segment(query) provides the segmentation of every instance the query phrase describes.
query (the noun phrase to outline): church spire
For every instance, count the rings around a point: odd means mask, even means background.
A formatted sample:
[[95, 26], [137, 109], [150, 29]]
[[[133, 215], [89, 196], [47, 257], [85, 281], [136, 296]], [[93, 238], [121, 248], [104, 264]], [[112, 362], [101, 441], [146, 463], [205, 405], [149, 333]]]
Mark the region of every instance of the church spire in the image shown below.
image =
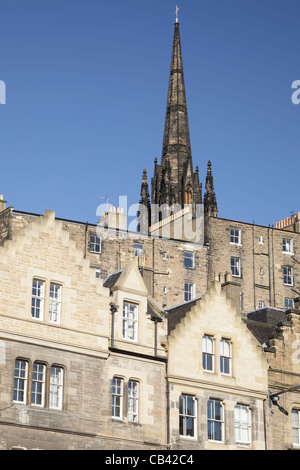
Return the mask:
[[176, 159], [176, 169], [179, 173], [176, 179], [179, 179], [183, 164], [187, 158], [191, 158], [191, 150], [189, 129], [187, 107], [183, 67], [179, 26], [177, 21], [175, 25], [170, 73], [165, 121], [162, 154], [162, 164], [166, 159], [173, 160], [174, 166]]
[[198, 175], [193, 169], [186, 97], [183, 66], [178, 16], [178, 10], [176, 7], [176, 14], [169, 81], [163, 140], [161, 161], [160, 165], [156, 164], [154, 174], [152, 181], [152, 193], [151, 202], [159, 205], [167, 203], [171, 205], [177, 205], [183, 208], [185, 204], [190, 204], [194, 205], [202, 202], [202, 193]]

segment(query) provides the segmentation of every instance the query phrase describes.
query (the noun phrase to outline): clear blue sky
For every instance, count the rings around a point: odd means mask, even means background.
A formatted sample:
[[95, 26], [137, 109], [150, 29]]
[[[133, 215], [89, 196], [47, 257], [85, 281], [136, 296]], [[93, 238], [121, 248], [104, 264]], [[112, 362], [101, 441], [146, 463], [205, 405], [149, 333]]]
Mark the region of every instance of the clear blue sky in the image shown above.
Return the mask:
[[119, 196], [128, 196], [128, 206], [138, 202], [143, 168], [147, 168], [149, 181], [153, 173], [154, 157], [160, 161], [176, 5], [178, 4], [193, 161], [199, 168], [201, 182], [205, 185], [207, 161], [211, 159], [220, 217], [265, 225], [273, 224], [300, 209], [299, 192], [300, 106], [292, 103], [292, 82], [300, 79], [300, 0], [126, 0], [2, 0], [0, 6], [1, 27], [0, 32], [1, 57], [0, 78], [6, 85], [6, 105], [0, 105], [0, 192], [14, 209], [37, 213], [50, 209], [55, 210], [58, 217], [96, 223], [96, 207], [106, 202], [100, 197], [107, 196], [110, 204], [118, 205]]

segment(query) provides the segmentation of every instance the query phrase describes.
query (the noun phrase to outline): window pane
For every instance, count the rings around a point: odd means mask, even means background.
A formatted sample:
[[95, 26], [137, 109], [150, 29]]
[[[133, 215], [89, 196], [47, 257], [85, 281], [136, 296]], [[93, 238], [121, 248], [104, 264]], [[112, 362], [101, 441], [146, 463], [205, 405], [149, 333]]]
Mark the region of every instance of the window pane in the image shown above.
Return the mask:
[[221, 373], [226, 374], [230, 374], [230, 362], [229, 358], [223, 357], [221, 357], [220, 360], [220, 367]]
[[251, 441], [251, 415], [250, 411], [248, 407], [243, 405], [236, 405], [235, 410], [235, 435], [236, 443], [247, 445], [249, 445]]
[[294, 300], [291, 298], [285, 298], [285, 308], [293, 308], [294, 306]]
[[195, 284], [190, 282], [185, 282], [184, 285], [184, 301], [187, 302], [194, 299], [195, 297], [196, 287], [195, 289]]
[[282, 243], [282, 251], [288, 253], [292, 253], [293, 251], [293, 240], [288, 238], [283, 238]]
[[220, 369], [221, 373], [230, 375], [231, 371], [231, 345], [229, 340], [223, 339], [220, 342]]
[[230, 231], [230, 243], [236, 244], [240, 244], [241, 238], [241, 233], [239, 229], [235, 229], [231, 228]]
[[190, 396], [187, 396], [186, 404], [187, 404], [186, 414], [192, 416], [194, 415], [194, 398]]
[[90, 235], [90, 252], [99, 253], [101, 252], [101, 239], [98, 237], [94, 235]]
[[61, 286], [57, 284], [52, 283], [50, 284], [49, 301], [49, 318], [50, 322], [55, 323], [60, 323], [61, 301]]
[[114, 377], [112, 381], [112, 415], [113, 417], [122, 418], [122, 403], [123, 387], [123, 383], [122, 379]]
[[138, 325], [138, 305], [127, 302], [123, 302], [123, 338], [129, 340], [136, 341], [137, 339]]
[[292, 430], [292, 438], [293, 444], [300, 444], [300, 411], [295, 409], [293, 409], [291, 414]]
[[208, 421], [207, 426], [208, 436], [208, 440], [213, 440], [213, 422], [209, 420]]
[[27, 363], [24, 361], [20, 360], [16, 360], [15, 362], [14, 383], [14, 391], [13, 400], [22, 403], [26, 403], [26, 396], [27, 374]]
[[208, 400], [207, 405], [207, 425], [208, 439], [210, 440], [223, 441], [223, 406], [221, 402], [217, 400]]
[[130, 380], [128, 383], [128, 420], [130, 421], [137, 422], [138, 420], [138, 382]]
[[45, 371], [45, 367], [43, 364], [35, 363], [33, 365], [32, 380], [32, 384], [31, 403], [37, 405], [43, 406], [44, 404], [44, 391]]
[[209, 371], [213, 371], [214, 367], [214, 359], [213, 346], [214, 348], [213, 338], [210, 336], [205, 335], [202, 339], [202, 347], [203, 351], [202, 356], [203, 369]]
[[193, 396], [185, 395], [181, 395], [179, 399], [179, 432], [181, 436], [186, 436], [195, 437], [195, 426], [196, 414], [195, 399]]
[[139, 256], [143, 254], [144, 252], [144, 248], [143, 244], [137, 243], [135, 243], [134, 246], [134, 256]]
[[283, 268], [284, 284], [287, 285], [293, 285], [293, 268], [288, 266], [284, 266]]
[[32, 318], [38, 319], [42, 319], [43, 315], [44, 290], [44, 282], [41, 281], [36, 279], [33, 279], [32, 290], [32, 297], [31, 310]]
[[237, 277], [241, 277], [241, 262], [240, 258], [235, 257], [231, 257], [231, 267], [232, 275]]
[[194, 254], [193, 252], [189, 252], [185, 251], [184, 254], [184, 266], [188, 268], [194, 268]]
[[62, 407], [62, 402], [63, 380], [63, 369], [59, 367], [56, 367], [52, 366], [50, 372], [50, 378], [49, 401], [49, 406], [50, 408], [61, 409]]
[[194, 435], [194, 418], [190, 417], [187, 417], [186, 420], [186, 436], [190, 436], [193, 437]]

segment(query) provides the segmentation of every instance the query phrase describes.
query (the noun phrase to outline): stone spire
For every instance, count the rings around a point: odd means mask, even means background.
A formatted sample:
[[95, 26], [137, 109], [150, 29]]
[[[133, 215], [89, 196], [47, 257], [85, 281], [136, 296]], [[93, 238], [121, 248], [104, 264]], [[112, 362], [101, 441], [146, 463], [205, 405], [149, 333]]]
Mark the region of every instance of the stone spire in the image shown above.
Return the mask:
[[152, 179], [152, 187], [151, 202], [159, 205], [166, 204], [173, 205], [175, 204], [183, 208], [186, 203], [192, 205], [202, 202], [202, 190], [199, 182], [198, 173], [194, 172], [193, 168], [189, 129], [186, 97], [183, 68], [179, 24], [177, 20], [175, 24], [169, 82], [162, 150], [161, 164], [159, 165], [155, 162], [154, 176]]
[[204, 213], [211, 216], [217, 217], [218, 212], [216, 196], [215, 194], [214, 187], [212, 172], [211, 167], [211, 163], [212, 162], [208, 161], [207, 169], [206, 184], [205, 186], [206, 192], [204, 196]]

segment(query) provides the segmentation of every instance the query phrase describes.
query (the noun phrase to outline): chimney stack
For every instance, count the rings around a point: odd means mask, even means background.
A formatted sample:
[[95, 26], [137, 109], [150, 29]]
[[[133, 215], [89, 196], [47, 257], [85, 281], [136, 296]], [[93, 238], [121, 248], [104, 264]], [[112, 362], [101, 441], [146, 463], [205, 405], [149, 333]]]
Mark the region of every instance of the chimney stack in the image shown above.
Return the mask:
[[2, 196], [4, 195], [0, 194], [0, 213], [6, 209], [6, 205], [7, 201], [3, 199], [5, 198]]

